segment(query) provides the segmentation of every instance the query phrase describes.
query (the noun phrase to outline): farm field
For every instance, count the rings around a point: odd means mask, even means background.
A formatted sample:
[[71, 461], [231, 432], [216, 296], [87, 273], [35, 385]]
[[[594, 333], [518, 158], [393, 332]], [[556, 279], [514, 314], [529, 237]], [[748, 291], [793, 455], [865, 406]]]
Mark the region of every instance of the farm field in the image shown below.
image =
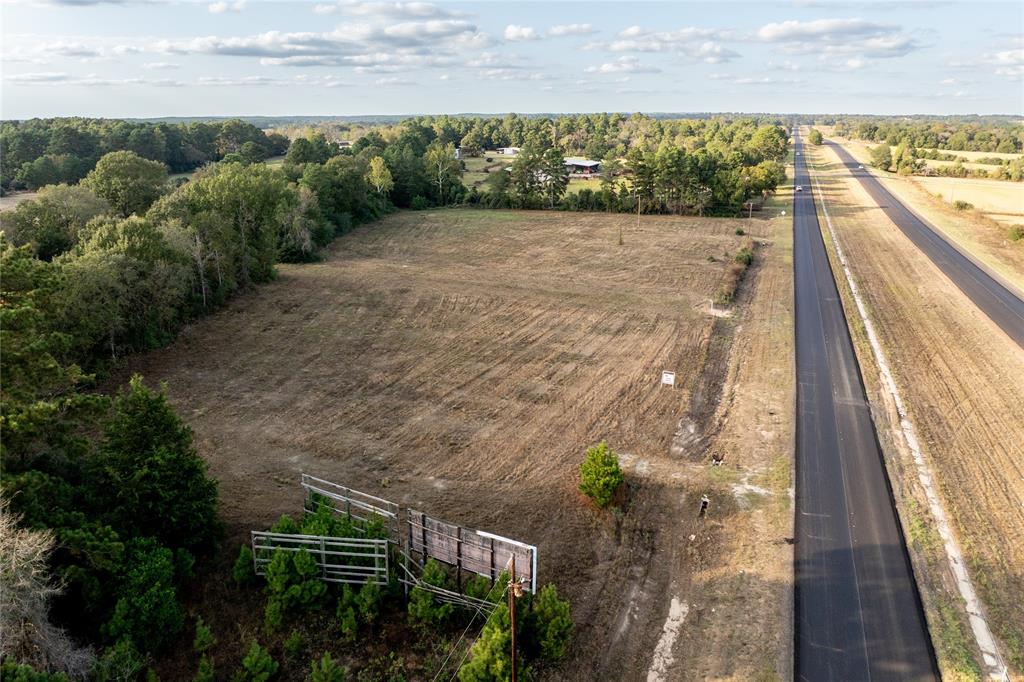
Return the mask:
[[[197, 445], [220, 484], [222, 511], [234, 542], [301, 507], [298, 474], [308, 472], [464, 524], [539, 545], [539, 577], [571, 598], [577, 629], [567, 665], [552, 679], [769, 679], [789, 676], [791, 549], [790, 471], [793, 387], [789, 219], [751, 220], [645, 217], [639, 232], [627, 215], [442, 210], [400, 213], [339, 238], [325, 262], [280, 268], [280, 277], [188, 329], [170, 347], [133, 358], [126, 370], [142, 372], [149, 382], [166, 381], [172, 399], [196, 433]], [[624, 515], [596, 511], [577, 492], [577, 468], [586, 447], [602, 440], [621, 453], [629, 489]], [[729, 258], [745, 241], [737, 226], [758, 240], [757, 258], [730, 316], [710, 315], [707, 305], [725, 276]], [[666, 643], [663, 634], [673, 601], [684, 606], [682, 628]], [[676, 370], [676, 389], [658, 385], [662, 369]], [[702, 494], [712, 499], [707, 520], [696, 518]], [[625, 245], [615, 243], [624, 220]]]
[[[1024, 386], [1012, 378], [1024, 375], [1024, 352], [989, 320], [892, 224], [830, 150], [819, 148], [811, 151], [833, 222], [887, 356], [959, 540], [996, 637], [1001, 641], [1006, 661], [1019, 676], [1024, 668], [1024, 610], [1016, 597], [1024, 588], [1019, 567], [1024, 561], [1024, 464], [1024, 423], [1012, 417], [1024, 400]], [[946, 675], [973, 680], [977, 655], [934, 523], [928, 512], [914, 466], [893, 435], [898, 419], [879, 395], [877, 372], [856, 321], [853, 332], [863, 340], [857, 349], [877, 414], [888, 416], [888, 426], [879, 421], [880, 435], [923, 597], [928, 610], [931, 633]]]
[[[1024, 184], [1000, 181], [964, 178], [926, 177], [903, 177], [871, 168], [871, 172], [903, 203], [926, 219], [952, 241], [1020, 291], [1024, 291], [1024, 242], [1009, 240], [1007, 225], [1024, 224]], [[861, 144], [839, 139], [840, 144], [866, 166], [867, 156]], [[974, 204], [978, 211], [957, 211], [948, 203], [949, 194], [954, 187], [955, 197]], [[823, 156], [831, 162], [837, 159], [831, 151], [823, 150]], [[1010, 212], [1006, 213], [992, 212], [996, 209]]]
[[14, 209], [21, 203], [35, 198], [36, 194], [35, 192], [22, 191], [24, 192], [14, 192], [0, 198], [0, 212]]

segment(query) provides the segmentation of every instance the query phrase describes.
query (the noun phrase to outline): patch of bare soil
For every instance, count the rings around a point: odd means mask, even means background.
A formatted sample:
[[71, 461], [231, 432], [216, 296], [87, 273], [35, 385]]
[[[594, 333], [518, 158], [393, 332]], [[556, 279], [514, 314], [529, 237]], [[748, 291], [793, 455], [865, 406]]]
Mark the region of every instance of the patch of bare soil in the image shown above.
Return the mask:
[[[788, 444], [792, 365], [776, 326], [790, 299], [772, 243], [764, 247], [732, 319], [701, 312], [720, 286], [730, 256], [743, 242], [734, 232], [751, 221], [647, 216], [638, 232], [628, 216], [542, 212], [438, 211], [398, 214], [342, 237], [324, 263], [280, 267], [280, 277], [192, 326], [169, 348], [133, 358], [126, 369], [167, 384], [170, 396], [196, 433], [198, 447], [220, 484], [222, 512], [234, 544], [301, 506], [299, 473], [308, 472], [461, 524], [538, 544], [540, 582], [553, 582], [572, 600], [577, 630], [567, 664], [553, 676], [562, 679], [645, 679], [673, 596], [698, 604], [681, 626], [678, 648], [690, 659], [701, 641], [731, 647], [737, 632], [756, 644], [756, 650], [718, 652], [736, 672], [764, 665], [765, 650], [784, 677], [788, 663], [776, 648], [788, 577], [783, 539], [789, 468], [780, 474], [778, 458]], [[603, 439], [623, 455], [629, 486], [628, 510], [623, 514], [596, 511], [577, 492], [579, 463], [586, 447]], [[725, 640], [704, 607], [718, 584], [727, 586], [736, 619]], [[710, 468], [709, 449], [719, 431], [725, 464], [713, 471], [736, 471], [739, 479], [711, 486], [691, 472]], [[765, 605], [765, 614], [746, 628], [737, 619], [747, 597]], [[760, 486], [763, 475], [780, 481], [768, 503], [742, 485]], [[697, 520], [698, 499], [709, 490], [716, 495], [710, 518]], [[662, 369], [675, 370], [677, 389], [659, 386]], [[751, 570], [739, 573], [723, 564], [740, 555]], [[768, 233], [788, 222], [753, 221]], [[749, 418], [761, 426], [752, 436], [738, 423]], [[733, 417], [730, 409], [752, 396], [761, 396]], [[243, 639], [253, 626], [241, 625], [228, 637]], [[253, 604], [232, 613], [252, 622]], [[617, 246], [618, 223], [625, 221], [625, 246]], [[753, 298], [757, 312], [748, 322], [743, 310]], [[231, 599], [208, 586], [208, 599]], [[734, 539], [734, 527], [755, 524]], [[774, 264], [761, 275], [761, 259]], [[728, 400], [719, 400], [729, 378]]]

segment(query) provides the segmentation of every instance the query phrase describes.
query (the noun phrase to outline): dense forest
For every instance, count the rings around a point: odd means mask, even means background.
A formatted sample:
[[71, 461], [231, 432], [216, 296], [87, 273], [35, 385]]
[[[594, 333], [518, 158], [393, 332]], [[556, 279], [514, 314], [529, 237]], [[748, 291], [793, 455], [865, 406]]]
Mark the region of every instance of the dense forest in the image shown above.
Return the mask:
[[[165, 345], [189, 321], [214, 311], [236, 294], [275, 278], [277, 263], [316, 260], [334, 237], [397, 208], [474, 204], [584, 210], [636, 210], [671, 212], [735, 212], [748, 197], [770, 194], [783, 179], [788, 133], [778, 124], [751, 119], [682, 121], [600, 115], [552, 120], [517, 117], [474, 119], [423, 118], [365, 129], [351, 146], [342, 146], [330, 131], [308, 130], [290, 138], [237, 121], [180, 125], [73, 119], [3, 123], [1, 133], [5, 185], [38, 189], [36, 195], [0, 215], [0, 342], [3, 348], [0, 417], [3, 548], [15, 589], [3, 590], [4, 678], [31, 680], [53, 678], [135, 679], [188, 629], [181, 594], [220, 546], [216, 485], [193, 446], [192, 435], [159, 388], [147, 387], [138, 376], [111, 396], [98, 391], [102, 379], [125, 354]], [[349, 624], [375, 618], [361, 603], [388, 603], [369, 592], [319, 591], [300, 565], [287, 564], [266, 588], [269, 610], [324, 609], [324, 600], [333, 600]], [[464, 188], [456, 143], [467, 153], [498, 144], [523, 145], [524, 152], [486, 195]], [[551, 589], [538, 595], [537, 636], [536, 665], [559, 658], [571, 629], [567, 606]], [[602, 191], [566, 196], [564, 153], [581, 149], [601, 154], [609, 168]], [[467, 668], [470, 677], [503, 648], [500, 618]], [[254, 644], [242, 679], [265, 679], [266, 651]], [[410, 602], [410, 619], [448, 617], [428, 596]], [[341, 679], [332, 661], [319, 679]], [[196, 679], [213, 679], [209, 659]], [[284, 152], [280, 165], [267, 165], [264, 159]], [[196, 171], [172, 181], [169, 171]]]

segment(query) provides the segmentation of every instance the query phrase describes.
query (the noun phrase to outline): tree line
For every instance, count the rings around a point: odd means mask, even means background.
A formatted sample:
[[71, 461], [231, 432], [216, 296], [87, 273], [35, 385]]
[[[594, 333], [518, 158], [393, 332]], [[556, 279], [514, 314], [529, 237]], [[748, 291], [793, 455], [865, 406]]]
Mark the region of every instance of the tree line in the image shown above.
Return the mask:
[[255, 161], [286, 153], [289, 140], [283, 135], [265, 132], [237, 118], [214, 123], [194, 122], [189, 124], [149, 123], [112, 119], [60, 118], [0, 122], [0, 191], [19, 189], [33, 190], [46, 185], [62, 183], [74, 184], [87, 175], [102, 156], [113, 151], [131, 151], [142, 158], [163, 163], [174, 173], [184, 173], [221, 159]]
[[876, 117], [844, 117], [835, 121], [835, 134], [841, 137], [854, 138], [872, 142], [884, 142], [892, 146], [903, 144], [915, 148], [1007, 153], [1024, 153], [1024, 126], [1018, 119], [1006, 118], [979, 120], [962, 120], [955, 117], [938, 119], [916, 120], [880, 118]]

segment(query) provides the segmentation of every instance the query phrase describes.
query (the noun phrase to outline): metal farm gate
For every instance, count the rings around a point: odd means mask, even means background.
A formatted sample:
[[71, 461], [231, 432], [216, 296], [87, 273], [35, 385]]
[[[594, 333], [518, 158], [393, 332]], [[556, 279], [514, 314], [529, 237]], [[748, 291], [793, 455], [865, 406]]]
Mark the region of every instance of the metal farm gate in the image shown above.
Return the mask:
[[387, 528], [389, 540], [393, 543], [399, 543], [399, 506], [387, 500], [364, 493], [306, 474], [301, 475], [301, 484], [306, 493], [304, 507], [307, 512], [315, 513], [317, 504], [325, 504], [316, 497], [326, 498], [334, 511], [364, 523], [372, 522], [375, 516], [383, 520]]
[[384, 539], [342, 538], [322, 536], [274, 533], [257, 531], [251, 531], [251, 539], [255, 573], [262, 576], [266, 576], [266, 568], [277, 551], [297, 552], [303, 550], [309, 552], [315, 559], [323, 581], [364, 585], [369, 580], [379, 585], [387, 585], [389, 564], [389, 541]]

